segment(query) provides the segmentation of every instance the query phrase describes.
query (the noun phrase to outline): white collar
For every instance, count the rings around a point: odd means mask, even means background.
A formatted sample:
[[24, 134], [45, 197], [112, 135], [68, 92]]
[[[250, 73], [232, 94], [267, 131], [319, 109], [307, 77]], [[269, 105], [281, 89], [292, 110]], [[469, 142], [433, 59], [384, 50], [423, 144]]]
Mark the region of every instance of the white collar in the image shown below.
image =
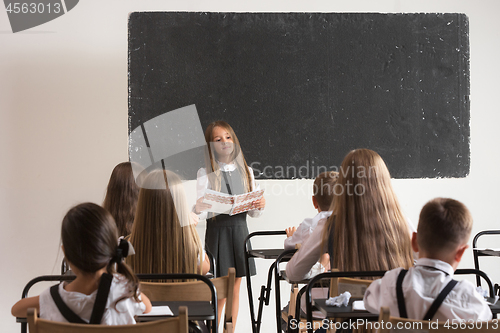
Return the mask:
[[227, 164], [223, 162], [217, 161], [218, 164], [221, 171], [225, 171], [225, 172], [229, 171], [233, 171], [236, 170], [236, 166], [235, 163]]
[[428, 268], [432, 268], [443, 272], [448, 275], [452, 277], [454, 273], [454, 269], [453, 268], [450, 264], [440, 260], [435, 259], [423, 258], [419, 258], [416, 262], [415, 266], [419, 266], [423, 268], [423, 269]]

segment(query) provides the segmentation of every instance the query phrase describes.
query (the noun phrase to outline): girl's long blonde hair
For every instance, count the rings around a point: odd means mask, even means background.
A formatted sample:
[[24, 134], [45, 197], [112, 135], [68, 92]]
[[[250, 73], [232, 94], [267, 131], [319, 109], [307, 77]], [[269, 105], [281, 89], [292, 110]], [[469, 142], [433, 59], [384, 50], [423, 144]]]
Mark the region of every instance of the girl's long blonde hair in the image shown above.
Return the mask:
[[135, 219], [132, 229], [130, 240], [135, 250], [136, 254], [126, 259], [136, 273], [196, 273], [201, 274], [201, 263], [203, 263], [201, 242], [194, 225], [190, 223], [189, 211], [182, 183], [179, 177], [173, 172], [162, 170], [157, 170], [150, 173], [146, 178], [140, 191]]
[[413, 261], [409, 229], [392, 186], [389, 172], [382, 158], [374, 151], [367, 149], [358, 149], [350, 152], [343, 160], [333, 202], [333, 212], [327, 223], [323, 237], [323, 245], [328, 244], [328, 239], [333, 237], [333, 265], [341, 271], [357, 271], [388, 270], [398, 267], [410, 267]]
[[205, 132], [205, 138], [208, 148], [208, 153], [205, 157], [205, 161], [206, 169], [211, 187], [214, 191], [220, 191], [222, 173], [216, 159], [215, 152], [212, 146], [213, 138], [213, 129], [216, 127], [220, 127], [226, 130], [230, 135], [233, 140], [234, 148], [231, 156], [231, 160], [234, 161], [236, 167], [239, 171], [243, 181], [243, 185], [247, 192], [253, 191], [250, 172], [242, 151], [237, 137], [231, 126], [226, 121], [215, 121], [208, 125]]

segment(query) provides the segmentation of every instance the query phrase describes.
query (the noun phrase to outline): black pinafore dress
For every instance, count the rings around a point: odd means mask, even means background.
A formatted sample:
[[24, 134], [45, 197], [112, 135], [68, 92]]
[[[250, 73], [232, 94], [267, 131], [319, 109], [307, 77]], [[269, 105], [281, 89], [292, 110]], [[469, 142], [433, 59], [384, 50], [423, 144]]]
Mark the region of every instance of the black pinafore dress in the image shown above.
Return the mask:
[[[246, 220], [247, 212], [234, 215], [221, 214], [211, 218], [207, 219], [205, 239], [205, 249], [211, 253], [215, 260], [217, 271], [216, 273], [218, 277], [227, 275], [229, 267], [234, 267], [236, 271], [236, 277], [242, 277], [246, 275], [245, 260], [245, 247], [244, 240], [249, 233]], [[232, 195], [242, 194], [247, 192], [243, 185], [242, 177], [238, 169], [231, 171], [221, 171], [222, 175], [221, 180], [220, 192]], [[255, 264], [253, 258], [250, 258], [249, 264], [251, 277], [256, 274]]]

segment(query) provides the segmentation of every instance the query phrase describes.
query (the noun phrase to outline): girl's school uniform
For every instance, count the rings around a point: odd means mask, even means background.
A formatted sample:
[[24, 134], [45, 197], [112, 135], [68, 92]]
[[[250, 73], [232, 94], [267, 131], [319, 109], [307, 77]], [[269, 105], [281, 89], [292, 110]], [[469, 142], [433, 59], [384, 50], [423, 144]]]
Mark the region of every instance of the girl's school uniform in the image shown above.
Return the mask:
[[[130, 289], [126, 278], [118, 274], [114, 274], [101, 324], [108, 325], [119, 325], [136, 324], [134, 316], [143, 314], [147, 306], [142, 302], [137, 302], [131, 297], [121, 300], [120, 299], [128, 294]], [[91, 294], [87, 295], [77, 292], [66, 291], [64, 287], [68, 282], [64, 282], [59, 285], [58, 292], [64, 302], [71, 310], [85, 321], [89, 322], [97, 294], [97, 290]], [[40, 294], [39, 298], [40, 308], [40, 317], [44, 319], [61, 322], [68, 322], [60, 312], [53, 299], [50, 293], [50, 288]]]
[[[217, 276], [226, 276], [229, 267], [234, 267], [236, 271], [236, 277], [240, 277], [245, 276], [246, 272], [245, 263], [245, 244], [244, 240], [249, 233], [246, 218], [248, 214], [252, 217], [257, 217], [262, 214], [262, 210], [257, 209], [234, 215], [221, 214], [207, 219], [205, 239], [205, 249], [211, 253], [215, 259], [217, 270]], [[247, 192], [242, 179], [245, 175], [241, 175], [239, 171], [234, 164], [226, 164], [218, 161], [220, 169], [224, 176], [221, 179], [220, 192], [233, 195], [243, 194]], [[205, 168], [201, 168], [198, 172], [197, 177], [197, 198], [203, 197], [206, 189], [211, 189]], [[250, 271], [250, 275], [255, 275], [255, 263], [251, 258], [249, 263]], [[255, 180], [253, 174], [253, 170], [249, 167], [251, 178], [252, 188], [256, 189]], [[206, 211], [198, 215], [200, 219], [206, 219], [208, 215]]]

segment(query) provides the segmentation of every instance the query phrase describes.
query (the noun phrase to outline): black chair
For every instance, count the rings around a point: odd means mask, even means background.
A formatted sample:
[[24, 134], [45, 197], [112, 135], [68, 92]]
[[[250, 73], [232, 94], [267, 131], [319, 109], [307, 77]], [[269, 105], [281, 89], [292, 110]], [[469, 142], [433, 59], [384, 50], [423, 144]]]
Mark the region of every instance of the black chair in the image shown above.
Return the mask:
[[[479, 256], [487, 256], [500, 257], [500, 251], [496, 250], [482, 249], [477, 249], [477, 242], [481, 236], [490, 235], [500, 235], [500, 230], [486, 230], [478, 233], [474, 236], [472, 244], [473, 250], [474, 261], [475, 269], [479, 270]], [[499, 287], [496, 283], [494, 287], [495, 291], [495, 294], [499, 294]], [[476, 277], [477, 286], [481, 286], [481, 282], [479, 276]]]
[[212, 253], [205, 249], [205, 251], [209, 259], [210, 263], [210, 269], [208, 273], [205, 275], [209, 278], [215, 278], [217, 277], [216, 272], [216, 265], [215, 260]]

